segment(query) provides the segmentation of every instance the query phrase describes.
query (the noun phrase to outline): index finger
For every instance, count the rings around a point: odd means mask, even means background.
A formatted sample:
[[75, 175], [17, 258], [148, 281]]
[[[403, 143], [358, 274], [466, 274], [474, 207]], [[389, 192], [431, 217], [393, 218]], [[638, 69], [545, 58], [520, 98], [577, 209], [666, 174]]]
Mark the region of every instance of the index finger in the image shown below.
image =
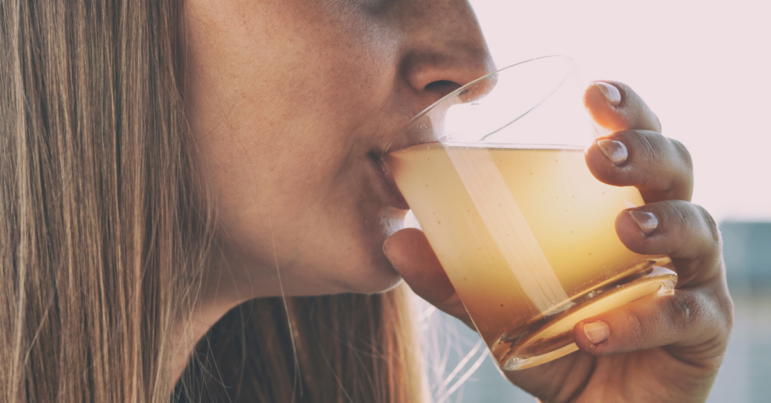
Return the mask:
[[660, 121], [638, 94], [625, 84], [613, 81], [595, 81], [585, 90], [584, 103], [586, 108], [596, 123], [605, 129], [611, 132], [626, 130], [648, 130], [661, 133]]

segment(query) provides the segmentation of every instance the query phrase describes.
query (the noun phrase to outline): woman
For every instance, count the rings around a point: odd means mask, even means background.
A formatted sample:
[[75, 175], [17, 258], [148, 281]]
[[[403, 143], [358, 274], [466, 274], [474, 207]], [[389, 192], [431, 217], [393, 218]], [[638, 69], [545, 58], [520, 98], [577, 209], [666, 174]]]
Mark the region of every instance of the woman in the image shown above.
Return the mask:
[[[471, 323], [421, 232], [398, 229], [406, 207], [377, 164], [386, 142], [409, 118], [455, 88], [494, 69], [472, 10], [463, 0], [261, 0], [115, 1], [26, 2], [0, 1], [2, 125], [0, 169], [0, 229], [2, 402], [165, 402], [171, 399], [226, 401], [418, 401], [425, 400], [401, 278], [421, 297], [466, 322]], [[574, 336], [581, 351], [535, 369], [506, 373], [511, 382], [545, 401], [704, 401], [725, 352], [732, 319], [717, 229], [709, 214], [689, 202], [694, 184], [690, 159], [683, 145], [660, 136], [660, 122], [631, 88], [619, 83], [599, 82], [587, 88], [586, 105], [595, 120], [613, 133], [587, 150], [587, 163], [597, 178], [609, 184], [638, 186], [648, 204], [618, 216], [617, 229], [622, 241], [634, 252], [671, 255], [680, 278], [675, 295], [650, 297], [575, 325]]]

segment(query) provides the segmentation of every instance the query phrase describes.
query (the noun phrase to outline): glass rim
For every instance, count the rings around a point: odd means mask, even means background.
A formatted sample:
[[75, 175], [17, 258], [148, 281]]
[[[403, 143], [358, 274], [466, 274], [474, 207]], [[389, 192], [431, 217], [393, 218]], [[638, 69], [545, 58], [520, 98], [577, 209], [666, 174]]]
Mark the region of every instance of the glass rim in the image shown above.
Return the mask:
[[410, 119], [389, 141], [384, 149], [385, 154], [389, 153], [392, 144], [410, 127], [428, 113], [448, 99], [458, 95], [458, 94], [479, 82], [504, 71], [526, 63], [544, 59], [559, 59], [575, 63], [575, 59], [569, 56], [556, 54], [554, 55], [549, 55], [532, 58], [509, 65], [486, 74], [458, 88], [444, 96], [427, 107]]

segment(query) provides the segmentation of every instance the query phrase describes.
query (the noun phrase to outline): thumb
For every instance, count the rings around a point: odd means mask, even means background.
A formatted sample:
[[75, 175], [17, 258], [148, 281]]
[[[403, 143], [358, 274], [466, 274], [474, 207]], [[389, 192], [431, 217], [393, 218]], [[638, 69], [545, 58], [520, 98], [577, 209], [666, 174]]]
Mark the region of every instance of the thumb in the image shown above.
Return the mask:
[[422, 231], [412, 228], [407, 228], [397, 232], [387, 239], [384, 245], [384, 253], [394, 268], [417, 295], [434, 305], [441, 310], [461, 320], [472, 328], [474, 327], [459, 297]]
[[575, 342], [582, 351], [595, 356], [602, 356], [666, 346], [670, 346], [669, 353], [684, 361], [696, 364], [722, 355], [723, 344], [715, 342], [716, 330], [726, 326], [714, 312], [718, 312], [705, 292], [680, 290], [672, 292], [659, 293], [648, 296], [590, 319], [583, 320], [575, 325], [573, 332]]

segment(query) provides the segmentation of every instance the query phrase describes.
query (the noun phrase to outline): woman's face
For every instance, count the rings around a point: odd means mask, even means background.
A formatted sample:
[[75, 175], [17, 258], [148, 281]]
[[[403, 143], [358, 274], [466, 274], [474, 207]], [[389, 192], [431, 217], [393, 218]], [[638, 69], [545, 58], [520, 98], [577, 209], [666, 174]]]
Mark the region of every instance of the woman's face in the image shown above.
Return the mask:
[[378, 292], [395, 285], [400, 279], [381, 252], [385, 238], [400, 227], [407, 205], [390, 187], [379, 164], [382, 152], [393, 135], [415, 114], [454, 89], [494, 69], [471, 7], [463, 0], [188, 0], [186, 4], [187, 65], [186, 95], [190, 125], [201, 149], [206, 178], [214, 191], [224, 249], [213, 276], [224, 275], [217, 288], [246, 297], [277, 294], [276, 265], [280, 268], [285, 293], [291, 296], [347, 292]]

